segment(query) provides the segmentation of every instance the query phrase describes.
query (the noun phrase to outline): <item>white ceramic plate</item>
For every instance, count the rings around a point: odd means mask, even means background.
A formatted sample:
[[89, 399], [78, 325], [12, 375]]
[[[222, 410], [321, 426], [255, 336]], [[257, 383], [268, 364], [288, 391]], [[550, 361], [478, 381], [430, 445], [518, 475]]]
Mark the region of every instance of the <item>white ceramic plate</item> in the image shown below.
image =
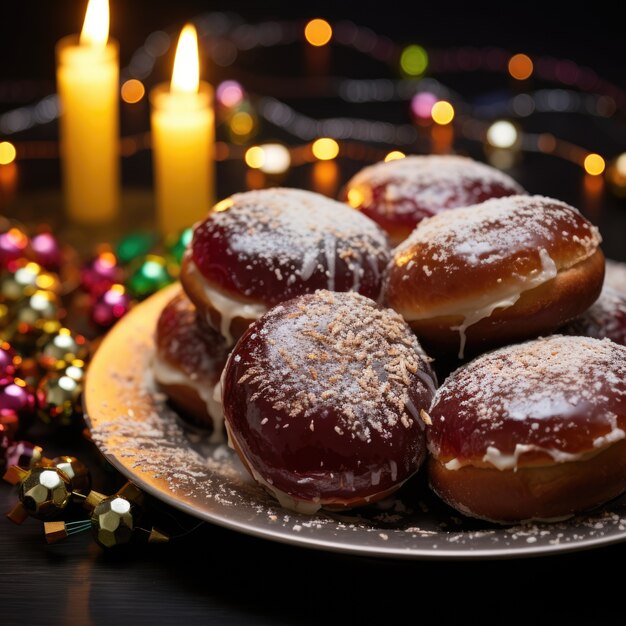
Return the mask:
[[110, 331], [91, 363], [85, 389], [86, 415], [94, 440], [108, 460], [123, 474], [144, 490], [162, 501], [198, 518], [259, 537], [312, 548], [383, 557], [423, 559], [466, 559], [520, 557], [584, 549], [626, 540], [626, 503], [618, 501], [593, 514], [556, 524], [536, 524], [503, 528], [463, 517], [440, 502], [419, 478], [406, 485], [395, 499], [345, 515], [320, 514], [309, 517], [284, 510], [248, 477], [238, 461], [225, 446], [210, 445], [197, 435], [185, 430], [153, 383], [149, 367], [154, 351], [153, 333], [160, 311], [180, 287], [175, 285], [158, 293], [135, 308]]

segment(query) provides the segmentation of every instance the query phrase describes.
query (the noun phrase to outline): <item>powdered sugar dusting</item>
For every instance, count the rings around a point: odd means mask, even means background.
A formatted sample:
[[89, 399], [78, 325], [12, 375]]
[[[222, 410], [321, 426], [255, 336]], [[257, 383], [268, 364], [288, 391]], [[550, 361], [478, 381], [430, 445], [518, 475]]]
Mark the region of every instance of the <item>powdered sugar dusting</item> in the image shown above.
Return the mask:
[[[418, 483], [411, 482], [395, 497], [347, 515], [332, 514], [300, 515], [285, 512], [249, 478], [231, 451], [224, 446], [208, 445], [179, 426], [164, 397], [156, 391], [148, 366], [154, 354], [153, 331], [160, 310], [173, 293], [167, 290], [133, 310], [107, 337], [92, 361], [86, 387], [87, 419], [95, 442], [105, 455], [129, 478], [153, 495], [204, 519], [242, 531], [302, 545], [399, 558], [477, 558], [529, 553], [528, 537], [536, 538], [531, 549], [536, 552], [558, 552], [622, 541], [626, 536], [626, 506], [623, 500], [612, 503], [600, 512], [553, 524], [525, 524], [502, 528], [478, 520], [464, 518], [444, 505]], [[97, 391], [107, 389], [106, 395]]]
[[594, 253], [601, 241], [598, 230], [581, 216], [577, 210], [563, 202], [540, 196], [511, 196], [503, 198], [491, 199], [480, 204], [443, 213], [422, 221], [408, 239], [395, 249], [396, 261], [413, 247], [422, 246], [425, 250], [422, 257], [435, 256], [447, 273], [457, 271], [458, 262], [471, 266], [480, 266], [496, 265], [522, 251], [546, 249], [550, 255], [552, 244], [561, 239], [563, 228], [577, 234], [568, 236], [579, 252], [573, 263], [581, 261]]
[[290, 303], [287, 310], [282, 306], [275, 307], [250, 329], [253, 339], [257, 331], [263, 336], [262, 346], [253, 347], [244, 374], [238, 382], [252, 384], [256, 390], [251, 397], [252, 402], [260, 395], [277, 410], [288, 408], [288, 417], [305, 420], [312, 431], [316, 424], [310, 419], [323, 407], [332, 407], [341, 418], [335, 429], [339, 435], [349, 434], [368, 442], [374, 429], [384, 438], [392, 436], [389, 429], [401, 423], [408, 428], [416, 424], [422, 425], [411, 397], [431, 397], [434, 390], [434, 380], [426, 357], [417, 340], [400, 315], [391, 310], [378, 307], [370, 300], [354, 293], [337, 294], [320, 290], [311, 296], [305, 296]]
[[[351, 210], [344, 204], [315, 193], [298, 189], [275, 188], [235, 194], [231, 198], [232, 204], [225, 210], [210, 213], [206, 220], [195, 228], [193, 245], [194, 259], [201, 271], [218, 281], [225, 268], [216, 266], [235, 258], [240, 278], [235, 282], [242, 295], [250, 297], [256, 296], [268, 304], [274, 304], [302, 293], [309, 293], [320, 287], [342, 291], [367, 289], [366, 295], [376, 298], [380, 293], [381, 274], [390, 257], [390, 249], [385, 233], [373, 222], [363, 215]], [[224, 248], [223, 258], [211, 260], [209, 270], [205, 270], [204, 258], [218, 244]]]
[[[442, 455], [444, 460], [457, 459], [460, 467], [466, 460], [474, 464], [477, 457], [486, 457], [485, 461], [497, 466], [492, 459], [515, 456], [514, 465], [525, 452], [544, 452], [558, 462], [573, 460], [569, 455], [593, 451], [600, 436], [606, 444], [622, 437], [626, 419], [622, 408], [626, 399], [626, 348], [608, 340], [555, 335], [551, 337], [504, 348], [484, 355], [453, 373], [437, 392], [429, 413], [434, 424], [428, 430], [430, 450], [437, 456]], [[521, 450], [517, 446], [531, 446]]]
[[377, 200], [376, 211], [385, 214], [411, 214], [416, 212], [416, 202], [419, 206], [419, 212], [433, 214], [445, 209], [471, 205], [494, 194], [498, 190], [496, 195], [519, 194], [523, 193], [522, 187], [510, 177], [499, 170], [465, 157], [449, 155], [429, 155], [427, 156], [412, 156], [388, 162], [382, 162], [366, 167], [354, 176], [347, 185], [347, 189], [363, 187], [374, 188], [384, 186], [384, 191]]

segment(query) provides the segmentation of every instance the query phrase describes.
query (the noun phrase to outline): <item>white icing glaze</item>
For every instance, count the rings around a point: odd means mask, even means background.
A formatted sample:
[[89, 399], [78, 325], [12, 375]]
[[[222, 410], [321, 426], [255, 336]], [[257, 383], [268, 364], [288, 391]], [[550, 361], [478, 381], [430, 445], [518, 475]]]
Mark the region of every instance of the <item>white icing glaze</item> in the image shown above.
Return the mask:
[[[510, 454], [503, 453], [497, 448], [493, 446], [487, 447], [487, 451], [481, 460], [485, 463], [489, 463], [500, 471], [511, 470], [517, 471], [519, 459], [522, 455], [528, 452], [542, 452], [548, 454], [555, 462], [560, 463], [575, 461], [585, 459], [590, 456], [588, 452], [574, 454], [565, 452], [552, 448], [546, 448], [530, 444], [516, 444], [514, 451]], [[467, 465], [472, 465], [471, 461], [463, 461], [457, 458], [454, 458], [443, 464], [447, 470], [456, 471]]]
[[193, 380], [187, 375], [176, 368], [168, 364], [162, 359], [155, 358], [152, 365], [155, 379], [158, 383], [166, 385], [179, 385], [192, 387], [205, 403], [209, 415], [212, 419], [213, 425], [213, 431], [209, 440], [212, 443], [220, 443], [224, 441], [223, 432], [224, 415], [221, 401], [217, 401], [216, 394], [220, 393], [220, 383], [214, 386], [203, 384], [197, 380]]
[[[428, 430], [430, 453], [439, 459], [445, 447], [445, 468], [453, 471], [473, 463], [472, 456], [458, 448], [446, 446], [446, 431], [463, 434], [461, 441], [473, 436], [475, 442], [484, 442], [482, 446], [469, 446], [477, 451], [472, 453], [499, 470], [517, 469], [524, 454], [531, 452], [545, 453], [556, 463], [587, 460], [626, 437], [621, 399], [626, 396], [626, 348], [609, 340], [555, 335], [551, 337], [511, 346], [485, 354], [455, 371], [438, 390], [430, 409], [432, 424]], [[594, 435], [573, 445], [569, 440], [568, 432], [583, 434], [588, 430]], [[502, 436], [510, 426], [515, 434]]]
[[[205, 295], [207, 299], [215, 309], [219, 312], [221, 317], [220, 332], [227, 341], [228, 345], [234, 345], [235, 341], [230, 330], [232, 320], [238, 317], [245, 319], [249, 319], [256, 320], [269, 310], [264, 304], [247, 302], [225, 294], [209, 286], [191, 258], [188, 258], [189, 268], [188, 270], [193, 280], [198, 280], [202, 286]], [[212, 325], [210, 318], [208, 319], [209, 324]]]
[[557, 463], [569, 462], [580, 460], [585, 457], [585, 453], [568, 453], [552, 448], [544, 448], [539, 446], [533, 445], [516, 444], [513, 454], [507, 454], [503, 453], [496, 447], [489, 446], [486, 453], [483, 457], [483, 462], [489, 463], [501, 471], [510, 469], [517, 470], [520, 456], [528, 452], [534, 451], [546, 453]]
[[480, 308], [470, 309], [464, 314], [462, 324], [451, 326], [450, 329], [454, 331], [458, 331], [460, 340], [459, 347], [458, 358], [463, 360], [466, 341], [466, 331], [468, 327], [491, 315], [493, 311], [499, 308], [507, 308], [515, 304], [521, 295], [521, 290], [509, 296], [488, 304]]
[[615, 442], [625, 438], [626, 434], [623, 429], [619, 428], [617, 422], [617, 416], [610, 412], [607, 416], [612, 429], [606, 434], [595, 439], [594, 440], [593, 444], [595, 448], [603, 448]]
[[460, 337], [459, 358], [463, 358], [465, 345], [467, 328], [483, 319], [489, 317], [496, 309], [512, 307], [519, 299], [522, 293], [535, 288], [556, 277], [558, 271], [555, 263], [544, 247], [539, 252], [541, 263], [541, 269], [537, 269], [527, 277], [520, 277], [520, 286], [500, 291], [495, 299], [489, 300], [491, 294], [486, 294], [483, 298], [473, 300], [461, 306], [454, 304], [430, 310], [421, 314], [407, 315], [403, 316], [409, 321], [442, 316], [463, 316], [463, 321], [460, 325], [450, 326], [451, 330], [458, 331]]

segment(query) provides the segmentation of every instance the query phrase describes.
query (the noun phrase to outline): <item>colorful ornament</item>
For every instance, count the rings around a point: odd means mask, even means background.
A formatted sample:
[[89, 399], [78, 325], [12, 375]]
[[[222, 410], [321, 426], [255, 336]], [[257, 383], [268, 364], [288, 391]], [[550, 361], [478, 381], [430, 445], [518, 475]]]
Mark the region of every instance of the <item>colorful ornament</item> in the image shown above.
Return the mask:
[[133, 233], [120, 240], [116, 247], [116, 253], [119, 260], [122, 264], [128, 264], [140, 257], [148, 254], [156, 242], [155, 236], [151, 233]]
[[59, 370], [63, 368], [72, 361], [76, 359], [86, 360], [88, 353], [88, 347], [86, 339], [81, 335], [74, 333], [67, 328], [61, 327], [52, 334], [44, 334], [37, 343], [38, 351], [38, 362], [45, 370]]
[[38, 446], [26, 441], [12, 441], [9, 431], [4, 424], [0, 424], [0, 474], [4, 474], [6, 468], [15, 465], [21, 467], [30, 468], [40, 461], [42, 457], [42, 449]]
[[143, 507], [144, 493], [131, 483], [127, 483], [118, 492], [109, 496], [94, 491], [90, 491], [82, 506], [91, 511], [90, 519], [71, 522], [46, 522], [44, 526], [47, 543], [54, 543], [72, 535], [91, 529], [95, 540], [102, 548], [110, 548], [125, 545], [136, 539], [140, 539], [152, 543], [161, 543], [169, 541], [169, 536], [154, 527], [148, 529], [139, 527], [138, 523], [144, 512]]
[[8, 471], [16, 473], [20, 476], [20, 486], [18, 494], [20, 502], [6, 515], [10, 520], [18, 524], [23, 523], [28, 515], [38, 519], [48, 519], [61, 513], [67, 506], [71, 500], [71, 494], [72, 490], [70, 478], [59, 468], [51, 467], [35, 467], [28, 471], [13, 467]]
[[55, 272], [59, 271], [62, 261], [62, 253], [61, 248], [55, 237], [49, 232], [45, 231], [37, 234], [30, 239], [30, 255], [33, 260], [48, 270]]
[[186, 229], [171, 241], [165, 241], [169, 252], [176, 264], [180, 265], [185, 252], [191, 243], [193, 236], [193, 228], [190, 227]]
[[72, 499], [77, 502], [82, 503], [91, 491], [91, 475], [86, 465], [74, 456], [63, 455], [50, 459], [42, 459], [41, 464], [48, 467], [55, 467], [61, 470], [70, 478], [72, 490]]
[[23, 322], [14, 322], [0, 333], [0, 338], [7, 340], [23, 359], [21, 370], [24, 371], [27, 366], [27, 359], [36, 356], [38, 348], [38, 342], [43, 341], [42, 337], [52, 335], [57, 332], [63, 325], [57, 320], [54, 319], [50, 320], [40, 320], [33, 325]]
[[25, 429], [30, 425], [35, 414], [36, 406], [36, 398], [33, 387], [20, 378], [8, 378], [0, 381], [0, 424], [4, 425], [10, 438], [14, 439], [19, 428]]
[[19, 226], [11, 226], [4, 232], [0, 233], [0, 268], [7, 268], [11, 263], [24, 256], [29, 242], [28, 236]]
[[[38, 464], [42, 459], [42, 448], [28, 441], [18, 441], [16, 442], [11, 442], [7, 448], [5, 457], [6, 461], [5, 467], [17, 466], [21, 468], [31, 468]], [[2, 468], [2, 460], [0, 457], [0, 468]]]
[[10, 322], [12, 318], [10, 308], [5, 304], [0, 302], [0, 329], [4, 329]]
[[37, 323], [49, 320], [57, 320], [61, 315], [60, 302], [56, 294], [51, 291], [37, 290], [29, 297], [18, 306], [16, 317], [17, 323], [24, 323], [33, 326], [37, 325]]
[[102, 495], [90, 491], [91, 479], [88, 469], [83, 463], [74, 457], [68, 456], [61, 456], [54, 459], [41, 458], [40, 463], [28, 470], [15, 465], [11, 466], [4, 475], [4, 480], [12, 484], [20, 484], [18, 495], [20, 502], [6, 515], [10, 520], [18, 524], [22, 523], [28, 515], [40, 519], [48, 519], [54, 517], [60, 513], [72, 502], [85, 503], [93, 493], [100, 499]]
[[109, 548], [126, 544], [136, 537], [141, 536], [150, 543], [168, 541], [169, 537], [155, 528], [148, 529], [140, 528], [137, 524], [143, 512], [144, 493], [133, 484], [129, 482], [124, 485], [116, 494], [103, 498], [96, 502], [97, 498], [88, 498], [86, 505], [94, 504], [90, 520], [92, 532], [97, 543], [104, 548]]
[[4, 341], [0, 343], [0, 380], [15, 376], [21, 364], [22, 360], [14, 348], [13, 348], [8, 342]]
[[82, 383], [85, 365], [83, 361], [75, 360], [66, 369], [55, 373], [49, 373], [41, 379], [37, 388], [38, 415], [43, 422], [66, 426], [71, 424], [76, 413], [80, 412], [80, 400], [82, 392]]
[[137, 298], [142, 299], [152, 294], [171, 283], [174, 279], [168, 267], [167, 261], [163, 257], [155, 255], [148, 255], [139, 261], [136, 268], [132, 273], [128, 281], [129, 290]]
[[121, 282], [123, 273], [116, 256], [110, 249], [105, 249], [100, 251], [97, 255], [84, 266], [81, 272], [81, 285], [85, 290], [94, 295], [102, 294], [114, 284]]
[[90, 518], [93, 535], [98, 544], [106, 548], [125, 544], [130, 542], [135, 524], [136, 508], [129, 500], [119, 495], [115, 495], [103, 499], [94, 509]]
[[0, 300], [9, 304], [15, 303], [33, 295], [38, 290], [44, 290], [59, 293], [60, 289], [60, 285], [58, 277], [54, 274], [46, 272], [44, 268], [35, 262], [29, 262], [24, 260], [20, 260], [15, 262], [9, 270], [5, 270], [0, 281]]
[[96, 325], [103, 328], [107, 328], [111, 326], [128, 312], [131, 306], [131, 298], [123, 285], [119, 284], [113, 284], [103, 293], [97, 299], [93, 306], [91, 314], [91, 318]]

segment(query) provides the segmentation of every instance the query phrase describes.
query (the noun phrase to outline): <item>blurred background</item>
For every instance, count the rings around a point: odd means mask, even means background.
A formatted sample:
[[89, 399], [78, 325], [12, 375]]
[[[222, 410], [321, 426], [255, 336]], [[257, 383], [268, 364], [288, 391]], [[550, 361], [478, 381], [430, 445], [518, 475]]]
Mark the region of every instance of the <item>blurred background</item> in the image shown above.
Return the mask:
[[[203, 52], [202, 76], [217, 88], [218, 104], [217, 146], [218, 198], [246, 188], [281, 184], [308, 187], [333, 196], [355, 171], [396, 151], [405, 153], [454, 152], [471, 155], [508, 171], [532, 192], [555, 196], [578, 206], [603, 229], [609, 255], [626, 260], [626, 248], [622, 241], [626, 228], [626, 158], [618, 160], [626, 148], [624, 41], [619, 19], [606, 7], [556, 8], [532, 2], [422, 2], [412, 4], [409, 16], [406, 2], [319, 2], [315, 3], [135, 0], [111, 0], [111, 35], [119, 40], [123, 81], [135, 80], [122, 96], [123, 176], [125, 189], [149, 189], [152, 182], [148, 97], [142, 93], [170, 77], [177, 33], [185, 21], [195, 19]], [[55, 103], [45, 98], [54, 92], [54, 45], [63, 35], [80, 32], [86, 1], [49, 2], [21, 1], [0, 3], [0, 142], [8, 141], [18, 149], [12, 174], [0, 172], [0, 210], [11, 213], [23, 206], [24, 194], [60, 188]], [[285, 145], [291, 156], [284, 172], [264, 172], [246, 163], [247, 149], [270, 142]], [[303, 34], [308, 19], [324, 17], [333, 29], [329, 44], [315, 47]], [[336, 139], [339, 151], [334, 159], [312, 150], [313, 141], [322, 136]], [[434, 119], [432, 104], [440, 100], [451, 103], [454, 120]]]

